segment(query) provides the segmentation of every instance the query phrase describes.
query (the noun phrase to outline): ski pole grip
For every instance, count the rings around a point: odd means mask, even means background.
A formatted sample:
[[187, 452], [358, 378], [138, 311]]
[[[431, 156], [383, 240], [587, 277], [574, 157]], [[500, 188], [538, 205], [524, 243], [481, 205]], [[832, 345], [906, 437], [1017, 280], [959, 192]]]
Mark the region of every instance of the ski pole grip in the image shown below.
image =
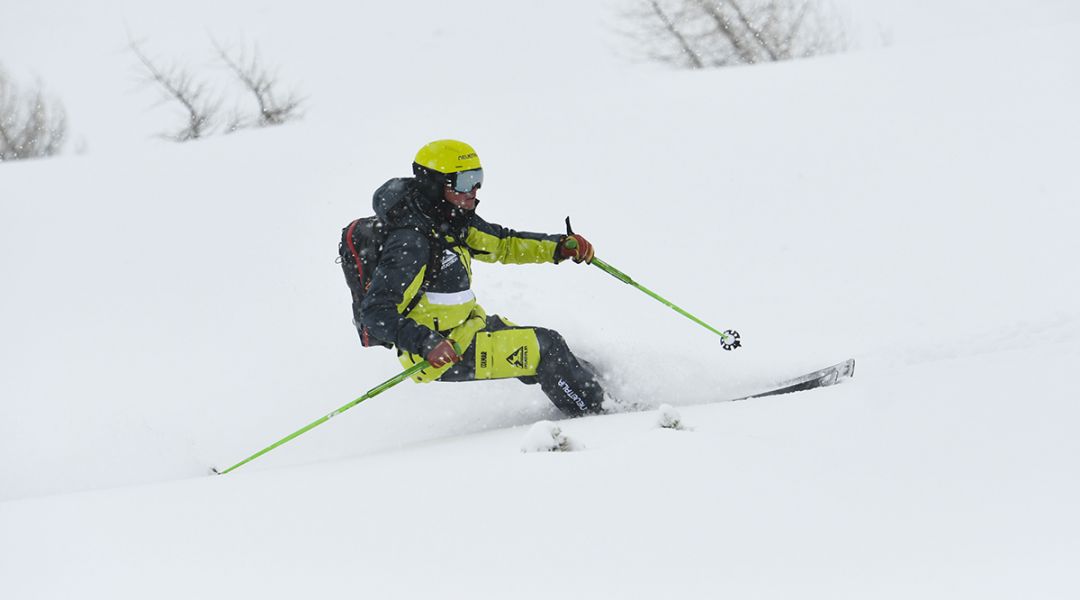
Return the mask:
[[572, 237], [574, 233], [572, 229], [569, 216], [567, 216], [565, 220], [566, 228], [566, 238], [563, 239], [562, 244], [564, 248], [571, 250], [576, 250], [578, 247], [578, 241]]

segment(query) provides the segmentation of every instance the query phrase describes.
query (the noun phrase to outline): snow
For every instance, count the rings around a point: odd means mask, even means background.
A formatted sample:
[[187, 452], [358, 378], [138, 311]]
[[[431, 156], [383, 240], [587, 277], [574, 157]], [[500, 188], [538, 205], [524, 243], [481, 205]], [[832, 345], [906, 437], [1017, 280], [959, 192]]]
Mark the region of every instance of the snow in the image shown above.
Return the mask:
[[543, 420], [536, 423], [531, 426], [522, 441], [521, 448], [522, 453], [539, 452], [560, 452], [580, 450], [585, 449], [564, 433], [559, 425], [551, 421]]
[[686, 429], [686, 425], [682, 421], [681, 413], [669, 404], [662, 404], [657, 409], [657, 418], [656, 422], [658, 427], [667, 429], [678, 430], [682, 430]]
[[[1076, 276], [1080, 132], [1080, 11], [1070, 3], [1045, 0], [1018, 13], [957, 1], [934, 3], [941, 15], [976, 14], [954, 30], [907, 5], [876, 4], [896, 34], [893, 47], [783, 64], [691, 74], [623, 60], [610, 23], [617, 3], [414, 3], [345, 7], [323, 1], [293, 5], [48, 0], [9, 7], [0, 30], [0, 59], [15, 76], [37, 75], [64, 100], [86, 153], [0, 167], [0, 598], [446, 597], [1074, 598], [1080, 548], [1079, 407], [1073, 383], [1080, 364], [1080, 288]], [[516, 383], [399, 385], [226, 476], [208, 477], [354, 398], [401, 369], [390, 352], [359, 348], [335, 254], [340, 227], [370, 211], [369, 194], [387, 178], [404, 174], [417, 147], [444, 136], [472, 142], [485, 163], [481, 215], [508, 226], [557, 233], [566, 214], [606, 261], [720, 329], [738, 328], [744, 347], [724, 353], [713, 335], [645, 296], [588, 266], [476, 266], [475, 291], [488, 312], [559, 330], [577, 352], [600, 368], [619, 399], [662, 410], [562, 420], [536, 387]], [[208, 37], [253, 41], [311, 100], [302, 122], [175, 146], [150, 137], [174, 123], [152, 93], [133, 84], [126, 32], [214, 74]], [[851, 357], [860, 365], [853, 381], [831, 388], [733, 403], [719, 402]], [[554, 428], [580, 446], [575, 452], [521, 452]], [[657, 426], [669, 409], [693, 429], [678, 431]], [[445, 70], [460, 87], [439, 84]]]

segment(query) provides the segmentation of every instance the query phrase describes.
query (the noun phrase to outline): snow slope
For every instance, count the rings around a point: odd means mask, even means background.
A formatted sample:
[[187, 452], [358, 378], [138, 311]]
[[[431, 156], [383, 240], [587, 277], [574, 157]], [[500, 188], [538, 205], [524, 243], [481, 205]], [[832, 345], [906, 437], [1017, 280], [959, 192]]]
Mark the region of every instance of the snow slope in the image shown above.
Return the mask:
[[[144, 138], [167, 119], [146, 91], [131, 94], [123, 24], [167, 49], [204, 57], [208, 11], [130, 2], [50, 2], [13, 7], [22, 23], [54, 15], [48, 30], [84, 50], [77, 59], [46, 36], [0, 35], [0, 55], [38, 56], [52, 71], [88, 148], [86, 155], [2, 165], [0, 194], [0, 595], [13, 598], [310, 596], [593, 597], [1076, 597], [1072, 567], [1080, 556], [1074, 373], [1080, 361], [1080, 286], [1076, 279], [1077, 173], [1080, 14], [1052, 2], [1061, 21], [1001, 32], [803, 62], [703, 73], [670, 72], [621, 62], [606, 48], [607, 4], [553, 3], [551, 9], [475, 2], [308, 10], [238, 3], [218, 9], [214, 35], [249, 35], [311, 94], [310, 114], [300, 123], [177, 146]], [[493, 221], [531, 230], [558, 231], [566, 214], [598, 246], [598, 255], [719, 327], [738, 327], [746, 346], [723, 354], [708, 333], [595, 269], [579, 266], [477, 267], [476, 293], [489, 312], [559, 329], [576, 349], [609, 370], [617, 394], [642, 403], [677, 405], [692, 431], [657, 430], [651, 413], [593, 417], [559, 424], [585, 450], [562, 454], [521, 454], [518, 446], [532, 422], [558, 417], [538, 390], [513, 382], [418, 386], [405, 383], [226, 477], [204, 477], [207, 466], [231, 464], [398, 372], [391, 354], [358, 348], [334, 251], [340, 226], [369, 211], [370, 192], [387, 177], [404, 174], [417, 146], [448, 135], [474, 143], [488, 170], [480, 212]], [[711, 403], [851, 356], [860, 361], [856, 380], [838, 388], [735, 404]], [[435, 95], [430, 64], [458, 52], [468, 93]]]

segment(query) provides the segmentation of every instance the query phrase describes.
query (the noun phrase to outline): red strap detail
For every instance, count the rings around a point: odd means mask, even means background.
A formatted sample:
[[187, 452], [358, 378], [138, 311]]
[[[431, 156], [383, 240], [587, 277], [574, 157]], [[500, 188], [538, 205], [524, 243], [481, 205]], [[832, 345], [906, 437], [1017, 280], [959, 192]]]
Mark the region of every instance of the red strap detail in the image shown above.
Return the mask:
[[[362, 283], [363, 277], [363, 266], [353, 240], [353, 232], [360, 219], [352, 221], [349, 227], [346, 236], [346, 244], [354, 259], [359, 277], [358, 281]], [[367, 347], [372, 346], [367, 327], [361, 327], [361, 338], [362, 346]]]
[[360, 283], [362, 283], [363, 277], [363, 266], [353, 241], [353, 233], [359, 221], [359, 219], [352, 221], [349, 227], [346, 236], [346, 242], [356, 264]]

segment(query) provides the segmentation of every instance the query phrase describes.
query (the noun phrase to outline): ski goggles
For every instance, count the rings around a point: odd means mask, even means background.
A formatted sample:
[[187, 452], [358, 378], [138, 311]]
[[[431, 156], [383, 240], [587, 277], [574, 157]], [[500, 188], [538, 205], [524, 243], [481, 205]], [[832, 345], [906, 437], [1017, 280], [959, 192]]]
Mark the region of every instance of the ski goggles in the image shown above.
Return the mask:
[[451, 186], [455, 192], [463, 193], [467, 193], [480, 186], [483, 181], [483, 170], [479, 168], [451, 174], [449, 181]]

